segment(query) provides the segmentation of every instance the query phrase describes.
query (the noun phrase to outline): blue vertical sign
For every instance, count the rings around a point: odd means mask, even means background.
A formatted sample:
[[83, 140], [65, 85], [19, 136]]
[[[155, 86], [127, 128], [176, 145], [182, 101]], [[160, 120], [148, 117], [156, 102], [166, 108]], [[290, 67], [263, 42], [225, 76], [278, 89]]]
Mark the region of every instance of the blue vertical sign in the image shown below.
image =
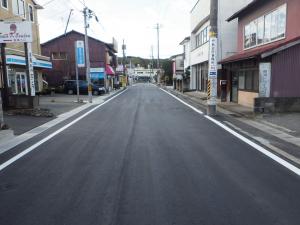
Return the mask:
[[84, 41], [76, 41], [76, 62], [78, 67], [80, 68], [85, 67], [85, 56]]

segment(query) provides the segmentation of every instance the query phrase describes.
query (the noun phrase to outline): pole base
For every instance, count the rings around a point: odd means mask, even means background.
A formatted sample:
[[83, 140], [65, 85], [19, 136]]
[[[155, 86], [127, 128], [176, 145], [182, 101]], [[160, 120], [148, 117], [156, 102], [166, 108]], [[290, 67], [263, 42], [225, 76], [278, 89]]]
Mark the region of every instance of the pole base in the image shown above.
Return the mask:
[[216, 116], [217, 115], [216, 106], [217, 105], [208, 105], [207, 110], [207, 115], [210, 116]]

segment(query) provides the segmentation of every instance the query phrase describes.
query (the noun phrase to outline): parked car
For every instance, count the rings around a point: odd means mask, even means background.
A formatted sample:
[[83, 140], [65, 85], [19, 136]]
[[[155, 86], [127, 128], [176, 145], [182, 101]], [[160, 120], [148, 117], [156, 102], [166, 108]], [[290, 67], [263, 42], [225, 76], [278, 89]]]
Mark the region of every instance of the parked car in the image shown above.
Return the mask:
[[[76, 80], [66, 80], [64, 83], [64, 92], [71, 95], [72, 94], [76, 94], [77, 92], [77, 84]], [[97, 95], [104, 94], [106, 91], [104, 86], [103, 85], [93, 84], [92, 82], [92, 91], [93, 95]], [[84, 94], [88, 93], [88, 85], [87, 81], [79, 80], [79, 90], [80, 94]]]

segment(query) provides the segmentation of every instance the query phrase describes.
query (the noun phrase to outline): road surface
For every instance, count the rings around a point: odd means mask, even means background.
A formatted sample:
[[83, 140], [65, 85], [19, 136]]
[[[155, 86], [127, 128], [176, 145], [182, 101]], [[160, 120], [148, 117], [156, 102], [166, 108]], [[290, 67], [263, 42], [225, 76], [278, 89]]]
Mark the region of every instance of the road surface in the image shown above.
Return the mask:
[[[300, 225], [300, 179], [297, 175], [261, 153], [156, 87], [151, 85], [138, 85], [130, 88], [122, 94], [63, 131], [0, 171], [0, 225], [7, 225]], [[0, 156], [1, 163], [51, 134], [52, 130], [10, 151], [11, 155]]]

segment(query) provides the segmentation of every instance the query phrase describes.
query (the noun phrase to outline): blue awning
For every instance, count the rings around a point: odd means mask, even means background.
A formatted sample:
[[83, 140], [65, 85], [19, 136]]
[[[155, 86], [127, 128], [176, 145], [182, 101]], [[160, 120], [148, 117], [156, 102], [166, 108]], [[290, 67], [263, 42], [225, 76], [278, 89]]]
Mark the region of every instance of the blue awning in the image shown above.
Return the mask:
[[[6, 58], [6, 63], [9, 65], [19, 65], [26, 66], [26, 64], [25, 57], [13, 55], [7, 55]], [[52, 63], [48, 61], [44, 60], [40, 60], [35, 58], [33, 58], [33, 66], [37, 68], [53, 69], [52, 64]]]

